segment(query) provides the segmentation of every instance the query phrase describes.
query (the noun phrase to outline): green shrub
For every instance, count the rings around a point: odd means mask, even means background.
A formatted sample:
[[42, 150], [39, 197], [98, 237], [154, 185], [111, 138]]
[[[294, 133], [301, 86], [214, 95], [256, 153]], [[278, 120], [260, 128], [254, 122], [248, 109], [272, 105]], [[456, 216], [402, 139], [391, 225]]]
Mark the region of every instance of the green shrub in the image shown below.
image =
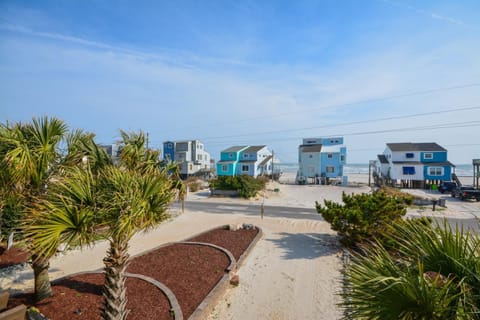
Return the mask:
[[329, 200], [324, 200], [324, 207], [316, 201], [316, 209], [326, 221], [330, 223], [332, 229], [336, 231], [342, 237], [341, 242], [348, 247], [356, 247], [361, 243], [375, 239], [383, 243], [389, 241], [384, 234], [391, 224], [399, 219], [406, 214], [406, 211], [404, 199], [390, 196], [383, 192], [378, 192], [371, 194], [346, 195], [344, 192], [342, 196], [343, 204], [339, 204]]
[[240, 175], [235, 177], [229, 176], [221, 176], [216, 179], [210, 180], [210, 188], [218, 190], [234, 190], [238, 192], [241, 197], [248, 198], [256, 196], [257, 193], [265, 187], [266, 181], [269, 181], [263, 177], [256, 178], [246, 175]]

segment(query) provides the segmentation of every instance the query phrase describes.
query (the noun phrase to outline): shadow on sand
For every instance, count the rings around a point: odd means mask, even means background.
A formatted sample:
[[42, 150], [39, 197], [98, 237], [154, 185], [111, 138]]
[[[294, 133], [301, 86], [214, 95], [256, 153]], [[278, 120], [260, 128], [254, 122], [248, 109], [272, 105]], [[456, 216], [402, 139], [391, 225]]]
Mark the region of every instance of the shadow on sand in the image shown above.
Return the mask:
[[279, 248], [284, 249], [283, 259], [313, 259], [324, 256], [328, 256], [339, 252], [341, 248], [336, 235], [317, 233], [289, 233], [284, 232], [279, 233], [280, 237], [279, 239], [265, 239], [273, 243]]

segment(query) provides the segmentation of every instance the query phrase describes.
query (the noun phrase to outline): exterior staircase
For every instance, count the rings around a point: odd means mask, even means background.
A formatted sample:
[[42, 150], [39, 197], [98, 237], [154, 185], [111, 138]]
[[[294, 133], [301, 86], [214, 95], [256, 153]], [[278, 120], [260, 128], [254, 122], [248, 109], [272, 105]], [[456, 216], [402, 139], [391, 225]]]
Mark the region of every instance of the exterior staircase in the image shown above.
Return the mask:
[[461, 186], [462, 184], [455, 173], [452, 173], [452, 180], [457, 183], [457, 186]]

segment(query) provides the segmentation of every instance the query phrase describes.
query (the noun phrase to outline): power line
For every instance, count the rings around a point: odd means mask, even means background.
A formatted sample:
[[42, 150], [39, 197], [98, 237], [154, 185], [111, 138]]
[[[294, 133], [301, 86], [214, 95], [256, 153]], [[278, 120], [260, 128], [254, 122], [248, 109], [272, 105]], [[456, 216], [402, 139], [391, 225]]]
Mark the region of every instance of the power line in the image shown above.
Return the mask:
[[311, 127], [290, 129], [277, 130], [260, 132], [252, 132], [244, 134], [236, 135], [225, 136], [209, 137], [204, 138], [201, 140], [213, 140], [217, 139], [243, 137], [258, 135], [282, 133], [300, 131], [333, 127], [376, 122], [382, 121], [404, 119], [409, 118], [413, 118], [453, 112], [480, 109], [480, 106], [471, 106], [469, 107], [463, 107], [452, 109], [412, 114], [400, 116], [396, 116], [364, 120], [348, 122], [324, 125]]
[[[480, 146], [480, 143], [469, 143], [467, 144], [442, 144], [443, 147], [456, 147], [475, 146]], [[378, 148], [353, 148], [353, 149], [346, 147], [348, 148], [347, 150], [349, 154], [352, 152], [372, 151], [376, 151], [380, 149]], [[282, 152], [278, 152], [277, 150], [277, 155], [281, 155], [279, 156], [285, 155], [298, 154], [298, 151]]]
[[[471, 127], [480, 126], [480, 121], [468, 121], [466, 122], [446, 123], [436, 124], [428, 126], [419, 126], [409, 127], [390, 129], [369, 131], [365, 131], [345, 133], [340, 133], [329, 135], [324, 136], [325, 138], [329, 137], [342, 136], [354, 136], [374, 134], [395, 132], [410, 131], [417, 131], [430, 130], [445, 129], [465, 127]], [[298, 140], [304, 137], [289, 137], [287, 138], [279, 138], [267, 139], [267, 141], [279, 141]], [[209, 143], [210, 146], [217, 145], [232, 144], [233, 141], [223, 141], [219, 142]], [[244, 140], [240, 142], [233, 143], [234, 144], [245, 144]]]
[[[397, 99], [407, 97], [423, 95], [444, 91], [449, 91], [468, 88], [480, 86], [480, 83], [470, 83], [468, 84], [430, 89], [394, 95], [377, 98], [366, 99], [347, 103], [339, 104], [334, 104], [321, 107], [306, 109], [302, 111], [298, 111], [273, 114], [268, 116], [263, 116], [253, 117], [242, 119], [237, 119], [233, 121], [224, 121], [223, 124], [228, 124], [239, 123], [262, 119], [279, 117], [301, 113], [306, 113], [335, 108], [351, 106], [359, 104], [379, 102]], [[208, 127], [214, 125], [219, 125], [215, 122], [194, 126], [189, 126], [189, 128]]]

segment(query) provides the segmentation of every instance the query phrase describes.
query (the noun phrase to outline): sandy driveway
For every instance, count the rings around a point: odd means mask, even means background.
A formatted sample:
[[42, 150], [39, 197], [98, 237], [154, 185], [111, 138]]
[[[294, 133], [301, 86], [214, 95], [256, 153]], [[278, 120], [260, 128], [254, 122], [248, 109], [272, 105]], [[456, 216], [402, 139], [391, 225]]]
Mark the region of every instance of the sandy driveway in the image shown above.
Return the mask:
[[241, 281], [238, 287], [230, 289], [215, 309], [209, 319], [273, 319], [277, 320], [290, 319], [337, 319], [341, 316], [335, 305], [339, 300], [335, 294], [340, 288], [339, 284], [341, 264], [341, 255], [336, 238], [324, 222], [316, 221], [293, 221], [289, 219], [269, 218], [257, 223], [263, 228], [264, 235], [238, 272]]

